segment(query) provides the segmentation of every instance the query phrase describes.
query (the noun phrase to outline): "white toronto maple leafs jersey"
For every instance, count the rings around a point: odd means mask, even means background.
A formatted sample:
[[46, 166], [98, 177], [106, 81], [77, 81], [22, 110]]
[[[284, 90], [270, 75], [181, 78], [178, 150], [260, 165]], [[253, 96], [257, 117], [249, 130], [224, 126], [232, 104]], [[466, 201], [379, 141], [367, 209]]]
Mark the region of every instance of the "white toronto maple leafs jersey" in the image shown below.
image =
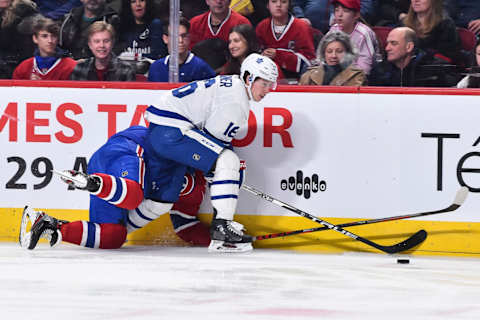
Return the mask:
[[231, 142], [237, 131], [247, 125], [250, 107], [247, 93], [244, 84], [237, 75], [232, 76], [228, 75], [222, 75], [210, 79], [192, 82], [179, 88], [172, 90], [168, 93], [162, 96], [159, 102], [147, 109], [146, 119], [155, 124], [160, 125], [177, 127], [184, 132], [194, 127], [194, 126], [225, 142]]

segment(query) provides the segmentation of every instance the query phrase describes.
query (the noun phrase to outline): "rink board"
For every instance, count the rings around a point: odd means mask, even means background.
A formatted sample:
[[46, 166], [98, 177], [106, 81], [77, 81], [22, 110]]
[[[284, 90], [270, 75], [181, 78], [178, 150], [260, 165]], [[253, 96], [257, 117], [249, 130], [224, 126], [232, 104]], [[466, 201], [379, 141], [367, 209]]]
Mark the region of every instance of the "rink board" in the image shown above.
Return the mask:
[[[247, 183], [275, 197], [320, 217], [328, 217], [328, 221], [338, 223], [357, 219], [376, 218], [448, 207], [460, 185], [466, 185], [471, 192], [464, 206], [455, 212], [408, 221], [401, 221], [351, 228], [355, 232], [386, 244], [397, 242], [422, 227], [429, 232], [429, 238], [414, 252], [426, 254], [479, 254], [480, 204], [479, 153], [478, 146], [480, 133], [476, 119], [480, 119], [479, 90], [430, 89], [333, 88], [321, 87], [282, 86], [259, 103], [253, 103], [248, 127], [237, 135], [236, 150], [247, 162]], [[88, 194], [67, 189], [65, 185], [47, 173], [48, 169], [84, 168], [88, 158], [110, 135], [131, 125], [144, 125], [143, 111], [173, 85], [144, 83], [42, 82], [1, 81], [0, 86], [0, 142], [3, 147], [0, 156], [0, 240], [15, 241], [19, 208], [27, 204], [70, 219], [87, 219]], [[236, 220], [245, 223], [249, 231], [255, 235], [315, 226], [312, 222], [242, 191]], [[332, 251], [369, 250], [366, 246], [333, 231], [329, 231], [258, 242], [257, 246], [315, 251]], [[148, 228], [130, 236], [130, 243], [164, 243], [181, 244], [174, 234], [167, 215]], [[210, 206], [204, 205], [201, 210], [206, 221]]]

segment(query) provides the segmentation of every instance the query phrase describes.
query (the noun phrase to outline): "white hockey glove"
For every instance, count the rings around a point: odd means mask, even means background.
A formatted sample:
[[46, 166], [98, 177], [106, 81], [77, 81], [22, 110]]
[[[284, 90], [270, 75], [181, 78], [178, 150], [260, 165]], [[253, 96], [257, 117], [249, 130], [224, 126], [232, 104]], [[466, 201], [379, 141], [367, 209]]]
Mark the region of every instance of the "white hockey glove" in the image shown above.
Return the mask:
[[51, 170], [55, 173], [60, 176], [61, 180], [66, 183], [70, 186], [80, 190], [85, 190], [91, 192], [95, 192], [99, 190], [101, 186], [102, 181], [98, 176], [92, 175], [88, 175], [82, 172], [74, 170], [65, 170], [61, 172], [59, 171]]

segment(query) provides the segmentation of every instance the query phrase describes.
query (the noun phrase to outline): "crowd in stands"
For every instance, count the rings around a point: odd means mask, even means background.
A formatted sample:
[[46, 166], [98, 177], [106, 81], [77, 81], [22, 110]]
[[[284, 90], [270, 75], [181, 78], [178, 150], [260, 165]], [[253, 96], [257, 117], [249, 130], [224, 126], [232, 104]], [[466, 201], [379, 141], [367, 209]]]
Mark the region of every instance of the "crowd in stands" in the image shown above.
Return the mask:
[[[480, 1], [473, 0], [180, 0], [181, 15], [178, 33], [179, 82], [207, 79], [219, 74], [239, 74], [242, 61], [251, 53], [255, 52], [269, 57], [278, 65], [280, 83], [308, 85], [361, 86], [439, 87], [480, 88]], [[168, 82], [170, 54], [169, 23], [169, 0], [0, 0], [0, 79], [132, 81]]]

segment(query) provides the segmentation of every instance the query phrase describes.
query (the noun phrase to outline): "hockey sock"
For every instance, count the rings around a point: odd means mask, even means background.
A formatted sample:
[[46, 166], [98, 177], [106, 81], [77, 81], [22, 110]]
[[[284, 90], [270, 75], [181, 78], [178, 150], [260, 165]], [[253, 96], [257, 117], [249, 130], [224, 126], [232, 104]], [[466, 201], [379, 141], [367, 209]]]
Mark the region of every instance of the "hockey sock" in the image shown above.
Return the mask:
[[141, 185], [137, 182], [133, 180], [100, 173], [93, 174], [101, 179], [101, 184], [99, 190], [92, 193], [94, 195], [118, 207], [130, 210], [134, 209], [143, 201], [143, 190]]
[[116, 249], [121, 247], [125, 241], [127, 234], [127, 230], [125, 226], [119, 224], [105, 223], [99, 224], [86, 221], [77, 221], [68, 223], [62, 225], [60, 229], [62, 234], [62, 241], [67, 242], [85, 247], [107, 249]]
[[154, 220], [163, 214], [167, 213], [172, 207], [173, 203], [166, 203], [154, 201], [150, 199], [146, 199], [141, 202], [139, 206], [132, 210], [129, 210], [127, 218], [127, 226], [128, 234], [144, 226], [150, 222]]
[[176, 233], [181, 239], [194, 245], [207, 246], [210, 242], [210, 236], [208, 227], [200, 222], [197, 217], [198, 211], [203, 200], [206, 187], [206, 183], [205, 179], [200, 171], [196, 171], [194, 176], [189, 174], [186, 175], [187, 184], [185, 182], [185, 187], [182, 191], [178, 200], [174, 205], [170, 213], [170, 218], [174, 229]]
[[229, 220], [233, 220], [234, 213], [236, 208], [239, 190], [240, 180], [239, 182], [240, 175], [239, 171], [240, 167], [240, 161], [235, 153], [225, 148], [220, 155], [217, 160], [213, 181], [210, 187], [211, 201], [212, 205], [217, 211], [217, 218]]

